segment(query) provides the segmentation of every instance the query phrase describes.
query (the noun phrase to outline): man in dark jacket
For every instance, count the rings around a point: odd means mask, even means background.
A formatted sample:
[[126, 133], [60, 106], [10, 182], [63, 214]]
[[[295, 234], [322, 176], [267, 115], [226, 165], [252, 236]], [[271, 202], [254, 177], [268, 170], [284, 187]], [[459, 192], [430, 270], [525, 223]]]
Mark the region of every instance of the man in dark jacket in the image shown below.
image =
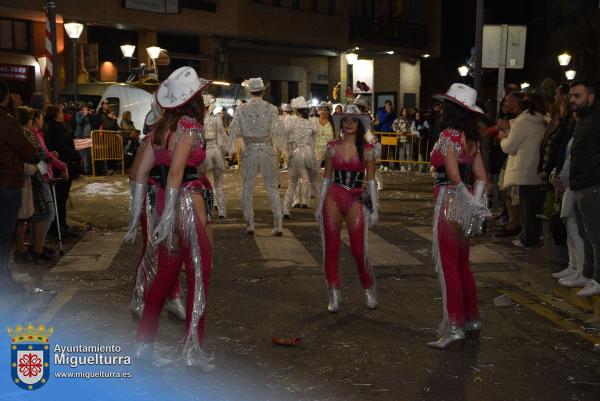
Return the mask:
[[7, 109], [10, 97], [9, 88], [5, 82], [0, 79], [0, 172], [0, 228], [0, 292], [1, 296], [11, 296], [22, 291], [22, 287], [13, 280], [9, 264], [12, 237], [21, 203], [22, 189], [24, 182], [24, 162], [37, 163], [37, 160], [34, 147], [27, 141], [16, 118], [9, 113]]
[[570, 108], [577, 113], [577, 122], [573, 136], [571, 148], [571, 159], [569, 179], [570, 188], [574, 191], [576, 216], [580, 235], [584, 241], [585, 264], [580, 284], [586, 286], [576, 295], [584, 297], [600, 294], [600, 151], [600, 102], [596, 100], [596, 87], [589, 82], [581, 81], [572, 83], [569, 94]]

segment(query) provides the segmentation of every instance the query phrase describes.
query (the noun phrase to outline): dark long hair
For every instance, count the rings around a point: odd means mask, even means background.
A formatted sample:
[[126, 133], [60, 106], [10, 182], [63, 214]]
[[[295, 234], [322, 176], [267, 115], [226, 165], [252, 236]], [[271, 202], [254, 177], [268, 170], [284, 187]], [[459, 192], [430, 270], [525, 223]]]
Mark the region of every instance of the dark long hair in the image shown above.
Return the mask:
[[529, 114], [534, 115], [537, 113], [545, 114], [546, 110], [545, 109], [545, 105], [543, 99], [539, 94], [535, 93], [528, 94], [524, 99], [519, 101], [519, 108], [521, 112], [527, 110]]
[[355, 145], [357, 149], [358, 155], [361, 162], [363, 161], [363, 155], [365, 143], [365, 136], [366, 132], [365, 128], [360, 120], [359, 120], [356, 133], [355, 136]]
[[184, 116], [188, 116], [194, 118], [198, 123], [203, 124], [204, 120], [204, 111], [205, 111], [203, 99], [201, 91], [198, 91], [195, 96], [182, 106], [172, 109], [165, 109], [162, 115], [153, 127], [153, 138], [152, 143], [156, 145], [162, 146], [163, 138], [166, 132], [173, 132], [176, 130], [179, 119]]
[[440, 130], [449, 129], [455, 129], [464, 132], [467, 140], [476, 143], [480, 141], [479, 131], [477, 125], [477, 120], [475, 112], [473, 112], [451, 101], [445, 101], [443, 104], [440, 126]]

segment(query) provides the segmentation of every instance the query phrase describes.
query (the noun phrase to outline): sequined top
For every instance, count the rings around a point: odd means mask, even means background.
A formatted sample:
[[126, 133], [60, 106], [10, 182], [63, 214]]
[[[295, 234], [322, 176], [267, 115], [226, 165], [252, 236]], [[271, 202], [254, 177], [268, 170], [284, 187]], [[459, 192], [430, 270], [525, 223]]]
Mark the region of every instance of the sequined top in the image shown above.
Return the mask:
[[225, 145], [226, 139], [226, 134], [223, 125], [221, 117], [216, 115], [211, 114], [207, 114], [204, 119], [204, 137], [206, 141], [207, 147], [220, 147]]
[[446, 129], [440, 133], [440, 137], [433, 147], [430, 157], [431, 163], [434, 167], [438, 167], [443, 166], [445, 162], [444, 159], [450, 149], [453, 151], [459, 164], [473, 164], [474, 160], [473, 156], [467, 153], [465, 144], [463, 140], [463, 136], [460, 131], [453, 129]]
[[336, 170], [359, 171], [365, 171], [367, 166], [367, 161], [375, 160], [379, 157], [380, 151], [380, 147], [376, 144], [365, 143], [362, 162], [356, 152], [350, 160], [344, 160], [340, 153], [336, 152], [336, 146], [342, 142], [341, 138], [333, 141], [328, 142], [327, 147], [327, 151], [329, 156], [332, 160], [333, 169]]
[[[179, 119], [175, 133], [176, 135], [176, 143], [183, 135], [192, 136], [192, 150], [186, 162], [186, 166], [191, 167], [195, 167], [200, 165], [205, 160], [206, 154], [203, 144], [203, 138], [202, 133], [203, 129], [202, 125], [192, 118], [187, 116], [184, 116]], [[166, 148], [154, 148], [155, 166], [164, 165], [170, 165], [173, 157], [173, 150]], [[169, 132], [167, 137], [166, 144], [170, 143], [170, 138], [173, 132]]]
[[248, 102], [239, 106], [229, 127], [229, 134], [230, 148], [232, 143], [239, 137], [243, 137], [246, 144], [255, 144], [259, 143], [270, 144], [279, 140], [283, 133], [280, 120], [277, 109], [275, 106], [258, 97], [252, 97]]
[[294, 115], [286, 118], [283, 122], [288, 148], [291, 151], [294, 147], [307, 145], [308, 146], [313, 147], [317, 136], [317, 127], [313, 121]]

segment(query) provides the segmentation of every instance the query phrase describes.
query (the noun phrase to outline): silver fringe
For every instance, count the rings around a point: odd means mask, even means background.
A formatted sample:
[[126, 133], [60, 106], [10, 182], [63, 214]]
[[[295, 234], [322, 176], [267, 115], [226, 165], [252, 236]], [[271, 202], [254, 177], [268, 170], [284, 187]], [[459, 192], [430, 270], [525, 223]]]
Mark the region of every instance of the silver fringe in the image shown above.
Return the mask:
[[183, 356], [194, 355], [194, 359], [198, 361], [203, 361], [209, 366], [212, 359], [206, 356], [198, 338], [198, 329], [199, 321], [205, 311], [206, 305], [206, 293], [202, 278], [203, 274], [202, 255], [198, 240], [197, 227], [203, 228], [201, 223], [198, 218], [192, 195], [196, 193], [194, 189], [189, 189], [185, 188], [180, 191], [180, 199], [179, 212], [181, 217], [179, 230], [181, 234], [181, 239], [190, 246], [191, 255], [194, 271], [194, 286], [192, 314], [189, 328], [184, 338], [183, 347]]

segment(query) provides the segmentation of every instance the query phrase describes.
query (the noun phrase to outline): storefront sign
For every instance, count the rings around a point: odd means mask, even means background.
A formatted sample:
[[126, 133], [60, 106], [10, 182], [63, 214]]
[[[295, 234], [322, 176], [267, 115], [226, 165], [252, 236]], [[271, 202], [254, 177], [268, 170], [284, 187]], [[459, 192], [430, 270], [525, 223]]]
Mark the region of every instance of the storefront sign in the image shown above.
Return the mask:
[[21, 65], [4, 64], [0, 64], [0, 79], [8, 81], [15, 81], [24, 82], [29, 81], [33, 79], [33, 66]]
[[180, 5], [180, 0], [123, 0], [123, 7], [128, 9], [132, 9], [144, 11], [167, 14], [173, 14], [180, 13], [181, 8]]

